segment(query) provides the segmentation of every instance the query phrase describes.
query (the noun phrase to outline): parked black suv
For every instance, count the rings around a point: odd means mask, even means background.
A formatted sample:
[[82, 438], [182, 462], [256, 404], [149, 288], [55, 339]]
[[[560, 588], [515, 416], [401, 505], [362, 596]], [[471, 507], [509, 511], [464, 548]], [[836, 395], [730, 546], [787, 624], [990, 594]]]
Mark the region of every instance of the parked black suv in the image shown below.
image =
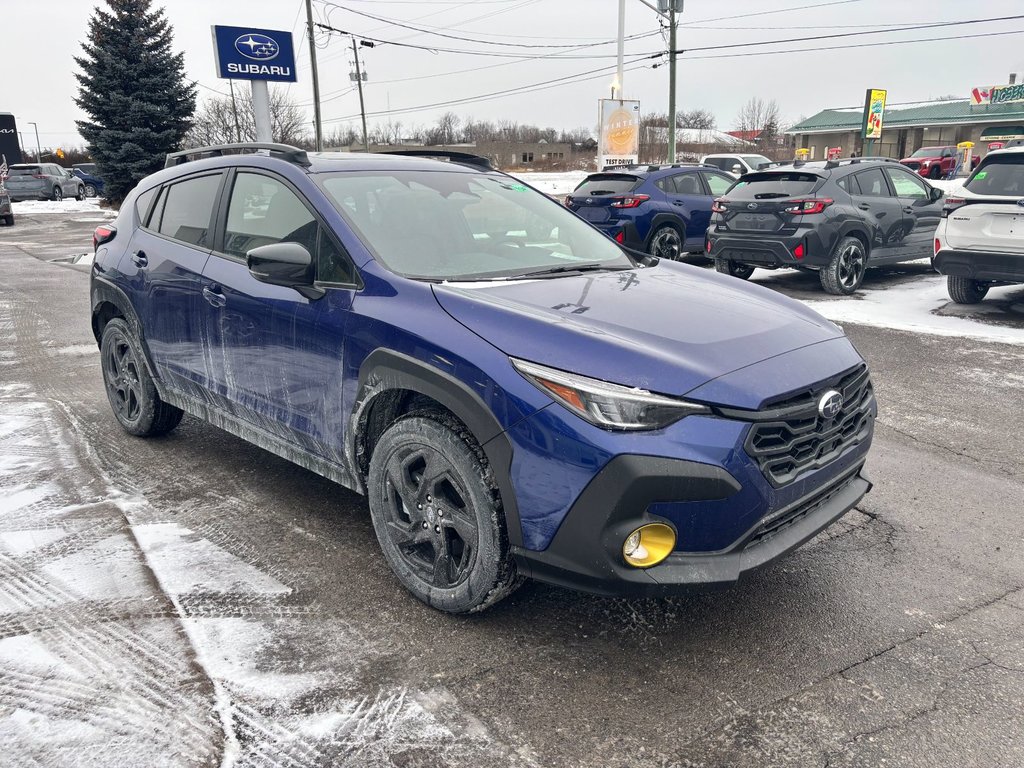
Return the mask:
[[866, 268], [929, 257], [932, 253], [932, 237], [940, 218], [944, 193], [892, 160], [860, 158], [819, 163], [798, 163], [744, 175], [715, 203], [706, 243], [707, 254], [715, 260], [717, 270], [747, 280], [756, 268], [792, 268], [818, 272], [824, 290], [837, 295], [853, 293], [861, 284]]

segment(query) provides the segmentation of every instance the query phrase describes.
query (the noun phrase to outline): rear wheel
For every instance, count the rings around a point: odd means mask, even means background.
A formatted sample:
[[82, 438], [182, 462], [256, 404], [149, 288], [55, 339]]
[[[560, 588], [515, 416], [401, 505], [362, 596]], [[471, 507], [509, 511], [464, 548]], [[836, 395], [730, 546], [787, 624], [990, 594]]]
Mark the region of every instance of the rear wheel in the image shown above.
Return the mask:
[[930, 171], [929, 175], [931, 179], [937, 179], [941, 178], [942, 174], [942, 169], [938, 166], [933, 166]]
[[837, 244], [834, 250], [829, 264], [819, 270], [819, 278], [822, 286], [826, 292], [835, 295], [850, 295], [859, 288], [863, 280], [866, 267], [866, 256], [864, 245], [855, 237], [844, 237]]
[[648, 252], [653, 256], [673, 260], [680, 260], [683, 254], [683, 240], [678, 231], [672, 225], [663, 225], [656, 230], [649, 241]]
[[63, 198], [63, 194], [62, 189], [58, 186], [54, 186], [51, 199], [54, 201], [60, 202]]
[[492, 472], [480, 447], [460, 422], [439, 413], [406, 417], [390, 426], [378, 440], [371, 458], [367, 482], [369, 505], [374, 528], [385, 558], [402, 585], [425, 604], [450, 613], [468, 613], [483, 610], [513, 592], [521, 584], [510, 552], [501, 504], [495, 488]]
[[732, 261], [723, 259], [715, 259], [715, 270], [721, 273], [727, 274], [740, 279], [746, 280], [750, 278], [755, 268], [752, 266], [736, 263]]
[[3, 217], [3, 219], [5, 226], [14, 226], [14, 218], [13, 214], [8, 214]]
[[84, 190], [87, 198], [93, 198], [97, 196], [97, 192], [96, 187], [92, 184], [86, 184]]
[[130, 434], [145, 437], [158, 436], [173, 430], [181, 420], [183, 411], [161, 400], [144, 361], [141, 346], [124, 319], [116, 318], [109, 321], [105, 327], [101, 339], [101, 368], [107, 396], [118, 422]]
[[948, 294], [955, 303], [967, 305], [980, 303], [986, 296], [991, 286], [987, 283], [958, 276], [949, 275], [947, 279], [947, 286]]

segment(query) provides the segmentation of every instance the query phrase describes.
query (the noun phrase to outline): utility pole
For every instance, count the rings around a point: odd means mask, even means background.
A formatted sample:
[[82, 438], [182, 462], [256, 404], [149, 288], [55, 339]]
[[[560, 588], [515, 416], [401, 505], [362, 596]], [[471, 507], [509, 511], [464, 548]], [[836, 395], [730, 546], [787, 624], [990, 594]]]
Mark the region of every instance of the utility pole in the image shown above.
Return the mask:
[[675, 3], [670, 0], [669, 21], [670, 30], [669, 35], [669, 88], [668, 111], [668, 155], [667, 159], [669, 163], [676, 163], [676, 72], [677, 54], [676, 50], [677, 26], [676, 8]]
[[311, 65], [313, 95], [315, 142], [315, 148], [318, 152], [323, 150], [322, 124], [321, 115], [320, 96], [316, 50], [314, 35], [314, 25], [311, 4], [311, 0], [305, 0], [307, 19], [307, 26]]
[[[354, 35], [352, 38], [352, 47], [354, 55], [356, 72], [356, 77], [359, 95], [364, 151], [369, 152], [368, 135], [367, 131], [366, 118], [363, 90], [363, 81], [358, 52], [358, 48]], [[366, 40], [361, 43], [366, 45]]]
[[36, 122], [26, 121], [28, 125], [30, 124], [34, 126], [37, 145], [37, 158], [36, 162], [41, 164], [42, 160], [41, 146], [39, 137], [38, 126]]
[[233, 79], [228, 79], [232, 110], [234, 120], [236, 139], [241, 144], [242, 140], [238, 115], [233, 86]]
[[618, 21], [617, 66], [615, 84], [613, 88], [612, 98], [623, 99], [624, 63], [625, 14], [625, 0], [619, 0]]

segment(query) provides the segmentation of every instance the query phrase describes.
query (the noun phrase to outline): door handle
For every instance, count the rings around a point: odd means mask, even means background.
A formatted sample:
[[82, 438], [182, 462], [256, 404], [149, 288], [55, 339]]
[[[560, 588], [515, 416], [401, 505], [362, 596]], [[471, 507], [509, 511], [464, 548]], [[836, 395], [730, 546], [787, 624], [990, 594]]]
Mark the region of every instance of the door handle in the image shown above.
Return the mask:
[[871, 206], [867, 203], [862, 203], [857, 206], [861, 210], [870, 210]]
[[148, 266], [148, 258], [142, 250], [140, 250], [131, 255], [130, 260], [138, 267], [143, 268]]
[[903, 208], [903, 213], [908, 214], [912, 214], [915, 212], [914, 211], [913, 207], [908, 207]]
[[674, 201], [671, 203], [675, 206], [679, 206], [682, 207], [686, 205], [685, 202], [679, 201]]
[[219, 286], [215, 286], [211, 287], [204, 287], [202, 291], [204, 297], [208, 303], [215, 307], [224, 307], [227, 301], [226, 297], [221, 291]]

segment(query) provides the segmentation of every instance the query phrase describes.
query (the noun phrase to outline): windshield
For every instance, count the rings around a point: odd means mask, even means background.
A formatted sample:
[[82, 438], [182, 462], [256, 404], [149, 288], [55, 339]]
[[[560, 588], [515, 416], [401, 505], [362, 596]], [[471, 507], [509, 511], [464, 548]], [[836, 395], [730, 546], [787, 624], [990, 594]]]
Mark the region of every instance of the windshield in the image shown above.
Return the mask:
[[991, 156], [971, 177], [963, 186], [974, 194], [998, 196], [1024, 197], [1024, 155], [1009, 154], [1001, 156]]
[[579, 195], [598, 196], [620, 194], [631, 191], [641, 180], [637, 177], [632, 175], [607, 173], [609, 174], [596, 174], [589, 176], [574, 190], [573, 195]]
[[912, 158], [935, 157], [941, 157], [944, 148], [938, 147], [932, 147], [930, 148], [922, 148], [914, 152], [911, 156]]
[[797, 196], [811, 193], [821, 179], [813, 174], [794, 172], [784, 173], [759, 173], [749, 174], [735, 184], [727, 193], [731, 199], [746, 200], [757, 200]]
[[758, 155], [751, 155], [749, 156], [742, 156], [742, 158], [751, 168], [756, 169], [772, 164], [772, 161], [766, 157]]
[[601, 268], [632, 268], [634, 264], [621, 247], [554, 201], [505, 175], [451, 171], [395, 171], [377, 172], [341, 172], [320, 174], [316, 180], [376, 259], [393, 272], [409, 278], [435, 280], [474, 280], [515, 277], [535, 273], [558, 273]]

